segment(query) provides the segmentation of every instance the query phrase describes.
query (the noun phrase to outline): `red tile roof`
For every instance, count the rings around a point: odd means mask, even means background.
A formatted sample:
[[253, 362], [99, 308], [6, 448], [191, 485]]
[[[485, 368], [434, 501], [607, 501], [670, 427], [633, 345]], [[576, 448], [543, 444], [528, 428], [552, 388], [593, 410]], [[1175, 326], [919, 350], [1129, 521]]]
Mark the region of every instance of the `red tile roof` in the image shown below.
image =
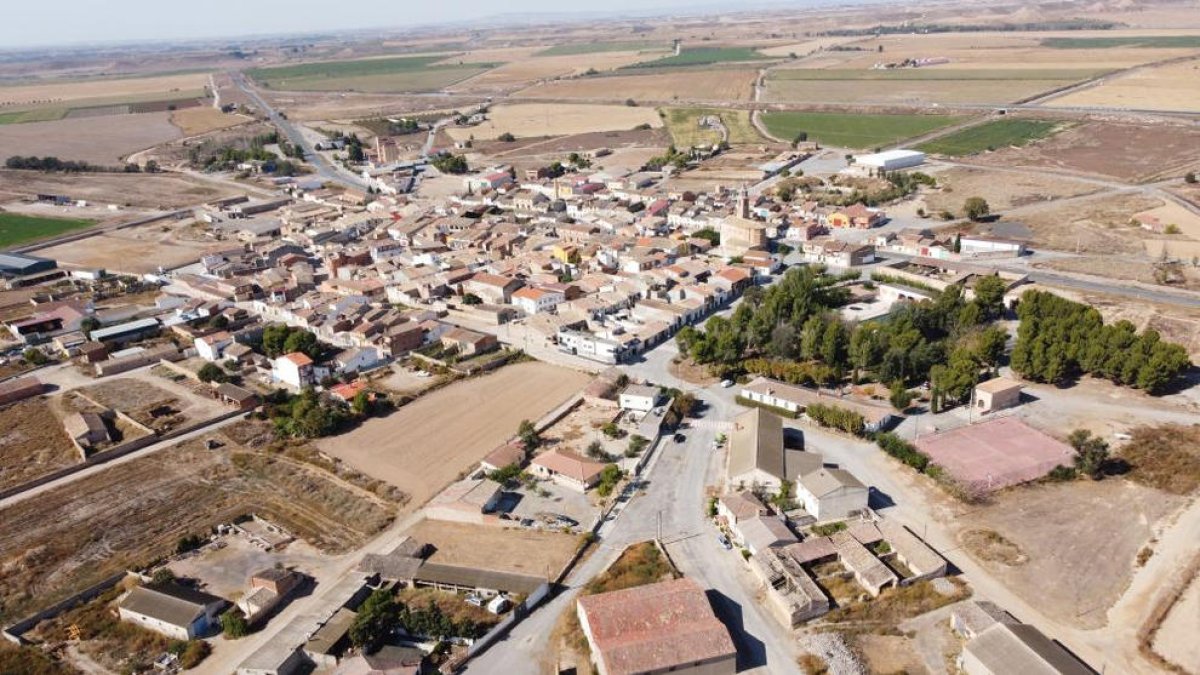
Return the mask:
[[313, 364], [313, 360], [306, 355], [300, 352], [293, 352], [280, 357], [287, 360], [298, 366], [302, 366], [301, 367]]
[[586, 618], [593, 644], [609, 675], [617, 675], [657, 671], [663, 672], [684, 665], [736, 655], [736, 650], [727, 629], [716, 617], [703, 589], [694, 580], [684, 578], [580, 598], [578, 604]]
[[605, 465], [569, 451], [550, 450], [536, 457], [532, 463], [546, 468], [553, 472], [581, 482], [589, 482], [603, 470]]

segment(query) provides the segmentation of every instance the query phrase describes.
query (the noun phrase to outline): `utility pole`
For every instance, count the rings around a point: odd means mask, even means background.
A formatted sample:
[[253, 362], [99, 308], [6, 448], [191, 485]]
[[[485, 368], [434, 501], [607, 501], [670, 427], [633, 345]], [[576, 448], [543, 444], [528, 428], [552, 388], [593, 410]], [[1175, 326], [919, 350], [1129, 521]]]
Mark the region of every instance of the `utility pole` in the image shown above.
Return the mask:
[[662, 535], [662, 511], [661, 509], [657, 511], [657, 538], [660, 544], [663, 544]]

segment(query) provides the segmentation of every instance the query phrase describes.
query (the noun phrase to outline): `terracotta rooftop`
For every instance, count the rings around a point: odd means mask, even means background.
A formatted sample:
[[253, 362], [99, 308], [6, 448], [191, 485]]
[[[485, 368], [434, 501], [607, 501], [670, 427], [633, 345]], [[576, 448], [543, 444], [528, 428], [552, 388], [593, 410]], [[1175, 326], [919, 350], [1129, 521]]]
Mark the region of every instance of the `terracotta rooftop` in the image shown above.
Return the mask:
[[603, 470], [605, 465], [569, 451], [550, 450], [536, 457], [532, 463], [546, 468], [555, 473], [563, 475], [575, 480], [587, 482], [597, 475]]
[[703, 589], [694, 580], [683, 578], [607, 593], [583, 597], [578, 600], [580, 612], [585, 616], [594, 647], [608, 675], [617, 675], [648, 672], [662, 672], [693, 663], [735, 656], [736, 650], [726, 628], [716, 617]]

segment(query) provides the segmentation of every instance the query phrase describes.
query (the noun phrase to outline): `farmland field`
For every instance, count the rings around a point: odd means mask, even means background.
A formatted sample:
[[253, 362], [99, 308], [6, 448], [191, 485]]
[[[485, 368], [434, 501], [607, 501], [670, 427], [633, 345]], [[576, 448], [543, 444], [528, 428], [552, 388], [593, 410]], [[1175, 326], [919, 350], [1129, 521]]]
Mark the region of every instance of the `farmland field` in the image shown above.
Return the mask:
[[632, 51], [668, 51], [670, 46], [662, 42], [640, 41], [617, 41], [615, 42], [596, 42], [558, 45], [539, 51], [533, 55], [541, 57], [565, 56], [609, 52]]
[[33, 398], [0, 409], [0, 469], [0, 489], [12, 487], [80, 461], [79, 454], [61, 426], [61, 422], [44, 400]]
[[0, 202], [34, 198], [38, 193], [67, 194], [74, 198], [102, 204], [113, 204], [160, 209], [177, 208], [184, 205], [195, 204], [214, 198], [236, 194], [236, 189], [223, 185], [219, 186], [180, 174], [144, 174], [98, 173], [85, 176], [27, 171], [0, 169]]
[[653, 127], [662, 127], [662, 121], [653, 109], [618, 105], [542, 104], [495, 105], [488, 114], [488, 120], [479, 125], [471, 127], [448, 127], [445, 132], [456, 140], [463, 140], [473, 136], [477, 139], [489, 140], [507, 132], [519, 138], [581, 134], [590, 132], [630, 130], [645, 123]]
[[93, 225], [95, 221], [79, 219], [52, 218], [0, 212], [0, 247], [7, 247], [60, 235], [70, 231], [85, 228]]
[[1105, 71], [1094, 69], [969, 69], [955, 70], [930, 68], [885, 70], [859, 69], [803, 69], [774, 70], [767, 82], [768, 100], [789, 102], [818, 100], [824, 102], [853, 104], [860, 103], [1009, 103], [1052, 90], [1095, 76]]
[[1200, 36], [1194, 35], [1178, 35], [1170, 36], [1157, 35], [1151, 36], [1091, 37], [1054, 37], [1043, 39], [1040, 43], [1046, 47], [1057, 49], [1100, 49], [1125, 48], [1200, 48]]
[[80, 160], [103, 166], [117, 166], [122, 158], [133, 153], [181, 137], [181, 131], [169, 122], [170, 113], [165, 111], [141, 114], [125, 114], [86, 118], [70, 118], [50, 121], [0, 125], [0, 146], [5, 157], [14, 155], [55, 156], [63, 160]]
[[721, 141], [720, 134], [717, 130], [699, 127], [698, 121], [701, 117], [712, 115], [719, 116], [729, 132], [729, 139], [730, 144], [755, 143], [764, 141], [753, 126], [748, 111], [693, 108], [669, 108], [664, 110], [666, 125], [676, 146], [687, 147], [703, 144], [708, 145]]
[[521, 85], [541, 80], [582, 75], [590, 71], [607, 72], [635, 63], [645, 58], [643, 54], [636, 52], [597, 52], [591, 53], [559, 56], [508, 58], [502, 65], [457, 83], [451, 89], [455, 91], [469, 91], [515, 85]]
[[1049, 106], [1097, 106], [1154, 110], [1169, 110], [1200, 111], [1200, 66], [1194, 60], [1155, 67], [1140, 69], [1106, 79], [1090, 87], [1078, 90], [1048, 102]]
[[701, 70], [696, 71], [580, 78], [545, 83], [519, 91], [517, 96], [619, 100], [630, 98], [636, 101], [660, 101], [675, 100], [686, 101], [747, 100], [751, 98], [757, 73], [753, 70]]
[[754, 49], [746, 47], [718, 47], [706, 48], [685, 49], [678, 55], [671, 55], [663, 58], [642, 62], [627, 67], [629, 68], [664, 67], [677, 67], [684, 66], [688, 67], [710, 65], [722, 63], [764, 60], [768, 58]]
[[489, 63], [471, 63], [440, 65], [434, 63], [447, 59], [444, 55], [388, 58], [312, 63], [255, 69], [248, 71], [249, 75], [266, 87], [282, 90], [309, 91], [330, 91], [345, 90], [371, 92], [421, 91], [442, 88], [482, 73], [498, 65]]
[[101, 104], [105, 102], [127, 102], [184, 98], [193, 94], [201, 95], [208, 82], [208, 76], [203, 72], [190, 74], [120, 79], [104, 79], [9, 86], [0, 87], [0, 113], [12, 111], [56, 107], [68, 108]]
[[828, 145], [860, 149], [882, 146], [948, 126], [962, 120], [960, 116], [934, 115], [906, 115], [782, 112], [764, 113], [762, 119], [769, 132], [778, 138], [789, 139], [796, 137], [800, 132], [808, 132], [809, 139]]
[[217, 242], [187, 237], [189, 225], [185, 222], [155, 223], [112, 231], [85, 239], [41, 249], [38, 254], [53, 258], [61, 262], [87, 267], [98, 267], [114, 272], [141, 274], [155, 272], [159, 266], [170, 269], [197, 261], [212, 250], [220, 248]]
[[513, 436], [522, 419], [536, 420], [580, 390], [589, 379], [584, 374], [543, 363], [523, 363], [505, 367], [494, 373], [454, 384], [425, 396], [384, 418], [372, 419], [349, 433], [320, 441], [318, 448], [374, 478], [386, 481], [411, 495], [410, 508], [418, 507], [497, 446]]
[[1003, 119], [964, 129], [923, 144], [917, 148], [926, 152], [954, 156], [967, 155], [998, 147], [1013, 146], [1020, 146], [1051, 135], [1062, 128], [1060, 123], [1051, 121], [1012, 119]]
[[174, 111], [170, 117], [171, 123], [177, 127], [187, 136], [192, 136], [247, 123], [252, 119], [242, 115], [224, 113], [209, 106], [203, 106]]
[[440, 521], [422, 520], [406, 533], [418, 541], [432, 545], [436, 551], [430, 558], [431, 562], [553, 578], [571, 556], [578, 544], [576, 537], [569, 534], [528, 529], [504, 529], [493, 526]]

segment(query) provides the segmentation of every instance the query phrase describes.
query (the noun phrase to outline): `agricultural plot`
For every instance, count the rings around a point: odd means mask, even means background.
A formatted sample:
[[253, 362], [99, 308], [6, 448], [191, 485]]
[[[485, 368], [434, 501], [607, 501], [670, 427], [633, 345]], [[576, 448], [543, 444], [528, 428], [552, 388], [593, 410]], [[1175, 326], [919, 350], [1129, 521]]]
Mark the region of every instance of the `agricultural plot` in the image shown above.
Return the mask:
[[770, 134], [781, 139], [791, 139], [803, 132], [807, 133], [809, 139], [827, 145], [857, 149], [872, 148], [892, 144], [904, 139], [924, 134], [960, 121], [963, 117], [944, 115], [909, 115], [785, 112], [771, 112], [763, 115], [762, 120]]
[[71, 231], [88, 227], [95, 224], [92, 220], [53, 218], [0, 212], [0, 247], [7, 247], [60, 235]]
[[61, 468], [72, 465], [80, 460], [79, 454], [64, 431], [58, 418], [46, 402], [36, 398], [19, 402], [0, 410], [0, 489], [10, 488]]
[[170, 117], [170, 122], [181, 130], [185, 136], [195, 136], [218, 130], [241, 125], [250, 122], [251, 118], [241, 115], [224, 113], [209, 106], [203, 106], [174, 111]]
[[1154, 35], [1143, 35], [1141, 36], [1102, 37], [1056, 37], [1046, 38], [1041, 41], [1042, 46], [1057, 49], [1103, 49], [1126, 48], [1154, 48], [1158, 49], [1171, 48], [1176, 49], [1180, 48], [1189, 49], [1200, 48], [1200, 35], [1176, 35], [1172, 36]]
[[359, 91], [375, 93], [384, 92], [424, 91], [440, 89], [487, 71], [499, 64], [483, 63], [436, 64], [448, 58], [442, 55], [311, 63], [249, 70], [248, 74], [265, 87], [281, 90], [308, 91]]
[[1002, 147], [1021, 146], [1049, 136], [1064, 128], [1060, 122], [1038, 120], [1002, 119], [967, 128], [927, 142], [917, 147], [924, 152], [952, 156], [962, 156]]
[[422, 520], [407, 532], [415, 540], [432, 545], [437, 551], [429, 558], [432, 562], [552, 578], [568, 560], [578, 545], [577, 537], [569, 534], [528, 529], [503, 529], [498, 527], [441, 521]]
[[397, 486], [412, 497], [410, 506], [417, 507], [500, 444], [513, 436], [522, 419], [536, 420], [580, 390], [589, 379], [584, 374], [541, 363], [522, 363], [502, 368], [496, 372], [451, 385], [421, 398], [386, 417], [369, 420], [352, 432], [320, 441], [319, 449], [372, 477]]
[[450, 88], [454, 91], [476, 91], [523, 85], [539, 81], [561, 78], [576, 77], [595, 72], [609, 72], [637, 62], [645, 58], [641, 52], [603, 52], [558, 56], [511, 58], [500, 66], [459, 82]]
[[339, 554], [356, 548], [391, 522], [396, 506], [308, 464], [274, 453], [269, 455], [248, 451], [226, 436], [218, 437], [224, 446], [217, 450], [207, 450], [202, 437], [79, 479], [68, 487], [39, 495], [0, 510], [0, 569], [0, 620], [8, 621], [36, 607], [47, 606], [114, 573], [173, 553], [181, 536], [207, 532], [213, 525], [255, 512], [324, 551]]
[[997, 173], [986, 169], [955, 167], [934, 173], [941, 189], [924, 194], [923, 199], [925, 210], [930, 213], [937, 213], [944, 210], [959, 213], [967, 196], [980, 196], [986, 200], [993, 211], [1002, 213], [1012, 208], [1023, 207], [1051, 200], [1075, 197], [1095, 192], [1100, 189], [1093, 184], [1065, 177], [1058, 177], [1036, 174]]
[[669, 51], [670, 45], [661, 42], [641, 41], [618, 41], [614, 42], [592, 42], [556, 45], [540, 51], [533, 55], [540, 57], [550, 57], [600, 53], [607, 52], [642, 51]]
[[1151, 110], [1200, 111], [1200, 87], [1195, 83], [1200, 82], [1200, 66], [1193, 60], [1156, 67], [1136, 70], [1126, 74], [1106, 79], [1095, 85], [1072, 92], [1049, 102], [1049, 106], [1094, 107], [1112, 107]]
[[699, 122], [702, 117], [718, 117], [727, 130], [729, 143], [734, 144], [757, 143], [763, 140], [753, 125], [748, 111], [715, 109], [689, 108], [669, 108], [662, 111], [665, 115], [664, 121], [676, 146], [685, 147], [715, 144], [721, 140], [721, 135], [717, 129], [700, 127]]
[[772, 71], [766, 90], [768, 100], [783, 102], [821, 101], [827, 103], [923, 104], [990, 103], [1010, 103], [1060, 88], [1096, 75], [1103, 71], [1084, 69], [988, 70], [957, 70], [923, 68], [887, 70], [853, 69], [793, 69]]
[[207, 96], [208, 75], [203, 72], [179, 75], [118, 79], [98, 79], [0, 87], [0, 125], [50, 121], [76, 116], [93, 116], [166, 110], [168, 104], [183, 107], [194, 105], [196, 100]]
[[216, 187], [211, 184], [179, 174], [140, 174], [102, 173], [83, 175], [56, 174], [31, 171], [0, 170], [0, 202], [33, 198], [38, 194], [63, 194], [98, 204], [109, 204], [166, 209], [199, 203], [213, 198], [235, 194], [235, 190], [224, 186]]
[[716, 64], [764, 60], [768, 58], [753, 48], [745, 47], [703, 47], [705, 48], [685, 49], [679, 54], [642, 62], [627, 67], [630, 68], [646, 68], [691, 67], [712, 65]]
[[464, 140], [470, 137], [486, 140], [495, 139], [506, 132], [519, 138], [571, 135], [607, 131], [626, 131], [641, 125], [648, 125], [653, 128], [662, 126], [663, 122], [653, 109], [618, 105], [531, 104], [499, 105], [490, 110], [487, 121], [473, 127], [448, 127], [445, 132], [456, 140]]
[[579, 99], [620, 100], [627, 98], [637, 101], [713, 101], [750, 100], [757, 75], [755, 70], [700, 70], [640, 75], [621, 75], [581, 78], [543, 83], [518, 92], [518, 96]]
[[65, 118], [60, 120], [0, 125], [0, 147], [6, 157], [14, 155], [55, 156], [64, 160], [84, 161], [103, 166], [115, 166], [127, 155], [179, 138], [182, 134], [179, 129], [170, 123], [170, 113], [165, 111], [143, 114], [118, 114], [87, 118]]

